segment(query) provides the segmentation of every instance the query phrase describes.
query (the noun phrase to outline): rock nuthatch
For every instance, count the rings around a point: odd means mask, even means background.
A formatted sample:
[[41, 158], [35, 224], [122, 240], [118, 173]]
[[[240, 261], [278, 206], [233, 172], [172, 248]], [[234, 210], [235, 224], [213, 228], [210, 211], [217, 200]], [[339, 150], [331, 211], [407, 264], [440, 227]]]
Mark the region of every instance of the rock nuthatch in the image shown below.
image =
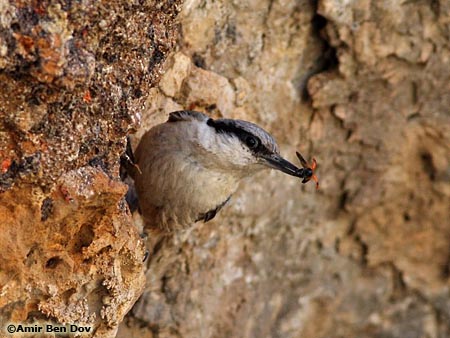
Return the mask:
[[197, 221], [208, 221], [215, 217], [216, 213], [225, 205], [236, 190], [241, 179], [266, 168], [276, 169], [290, 175], [302, 178], [305, 184], [311, 177], [318, 182], [313, 172], [315, 163], [311, 169], [302, 162], [303, 168], [298, 168], [280, 156], [278, 146], [271, 135], [255, 124], [241, 120], [225, 119], [213, 119], [200, 112], [188, 111], [179, 111], [170, 114], [168, 121], [152, 128], [144, 134], [135, 152], [135, 162], [139, 170], [134, 170], [135, 185], [140, 207], [146, 227], [167, 231], [185, 228]]

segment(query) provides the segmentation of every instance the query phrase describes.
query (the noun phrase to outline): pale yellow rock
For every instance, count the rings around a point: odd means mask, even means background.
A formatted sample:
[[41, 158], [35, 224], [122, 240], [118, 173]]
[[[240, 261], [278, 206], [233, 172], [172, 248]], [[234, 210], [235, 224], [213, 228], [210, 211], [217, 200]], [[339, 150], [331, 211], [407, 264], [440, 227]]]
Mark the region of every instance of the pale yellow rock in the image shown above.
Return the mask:
[[[183, 35], [179, 42], [180, 52], [195, 62], [179, 88], [180, 79], [164, 79], [163, 89], [152, 91], [142, 118], [147, 128], [163, 120], [175, 105], [204, 112], [212, 116], [238, 118], [256, 122], [275, 136], [284, 156], [296, 163], [295, 151], [300, 151], [306, 159], [317, 158], [320, 190], [275, 172], [262, 173], [243, 183], [228, 205], [209, 223], [196, 225], [178, 239], [162, 245], [151, 261], [147, 291], [128, 317], [139, 336], [144, 334], [136, 323], [144, 323], [161, 337], [271, 337], [322, 337], [370, 338], [374, 336], [400, 338], [408, 331], [412, 337], [448, 337], [449, 324], [439, 318], [450, 316], [448, 291], [449, 269], [449, 197], [450, 130], [448, 93], [450, 49], [446, 27], [450, 9], [444, 1], [430, 1], [320, 0], [315, 3], [307, 1], [237, 1], [187, 0], [179, 17]], [[121, 337], [129, 336], [131, 331], [125, 331]]]
[[226, 116], [232, 112], [235, 102], [235, 92], [228, 79], [213, 72], [204, 70], [200, 68], [193, 69], [191, 75], [184, 81], [183, 90], [186, 96], [186, 102], [187, 106], [199, 104], [207, 106], [210, 105], [216, 105], [221, 114]]
[[190, 58], [182, 53], [177, 53], [168, 60], [166, 65], [167, 69], [161, 79], [159, 85], [159, 87], [163, 93], [167, 96], [171, 97], [175, 97], [180, 90], [182, 84], [188, 75], [191, 69], [191, 62]]

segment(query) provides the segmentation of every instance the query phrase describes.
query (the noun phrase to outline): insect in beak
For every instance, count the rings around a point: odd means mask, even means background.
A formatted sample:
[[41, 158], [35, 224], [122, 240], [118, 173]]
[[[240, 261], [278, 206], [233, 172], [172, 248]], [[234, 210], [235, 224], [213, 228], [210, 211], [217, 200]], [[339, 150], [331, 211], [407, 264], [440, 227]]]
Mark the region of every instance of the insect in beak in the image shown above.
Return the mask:
[[317, 168], [317, 162], [313, 157], [312, 162], [310, 166], [299, 152], [295, 152], [303, 168], [302, 178], [303, 177], [302, 183], [304, 184], [311, 180], [312, 179], [315, 183], [316, 181], [316, 188], [318, 191], [319, 187], [319, 182], [317, 177], [314, 173], [316, 168]]

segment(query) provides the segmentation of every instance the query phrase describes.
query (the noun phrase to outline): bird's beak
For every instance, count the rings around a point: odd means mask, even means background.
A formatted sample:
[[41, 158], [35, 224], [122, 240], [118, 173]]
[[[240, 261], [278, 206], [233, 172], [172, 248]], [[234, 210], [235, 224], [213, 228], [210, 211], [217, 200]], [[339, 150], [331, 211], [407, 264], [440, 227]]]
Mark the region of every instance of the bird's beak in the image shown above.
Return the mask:
[[282, 171], [283, 172], [289, 175], [297, 177], [301, 177], [301, 172], [304, 170], [302, 170], [280, 156], [281, 155], [275, 154], [271, 154], [263, 157], [265, 163], [264, 164], [271, 168]]

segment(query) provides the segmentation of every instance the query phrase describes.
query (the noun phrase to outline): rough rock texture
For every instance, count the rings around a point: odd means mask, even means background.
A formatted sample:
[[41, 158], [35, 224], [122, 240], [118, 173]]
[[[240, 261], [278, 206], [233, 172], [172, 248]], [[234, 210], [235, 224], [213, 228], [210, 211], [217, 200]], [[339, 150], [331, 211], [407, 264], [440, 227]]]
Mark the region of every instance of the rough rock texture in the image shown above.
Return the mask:
[[142, 263], [145, 249], [123, 198], [127, 188], [119, 179], [119, 159], [124, 150], [127, 134], [138, 126], [141, 109], [161, 71], [161, 66], [174, 45], [178, 31], [175, 19], [179, 9], [179, 1], [134, 1], [0, 1], [0, 241], [0, 330], [3, 337], [6, 322], [23, 323], [37, 321], [92, 325], [96, 337], [115, 337], [119, 323], [141, 293], [145, 282]]
[[[143, 290], [143, 246], [122, 198], [127, 188], [118, 180], [118, 163], [125, 144], [125, 135], [137, 129], [135, 145], [145, 129], [165, 120], [168, 112], [182, 108], [197, 109], [213, 115], [252, 120], [273, 133], [286, 156], [295, 162], [294, 150], [318, 159], [321, 188], [317, 194], [312, 186], [277, 172], [265, 172], [244, 182], [227, 207], [211, 223], [199, 224], [167, 241], [147, 259], [146, 291], [120, 326], [118, 337], [157, 337], [450, 338], [450, 220], [450, 4], [443, 0], [418, 1], [258, 0], [239, 1], [184, 0], [178, 28], [175, 18], [180, 8], [178, 1], [116, 1], [0, 1], [0, 240], [0, 323], [34, 321], [92, 323], [98, 337], [114, 337], [119, 322]], [[167, 55], [174, 49], [177, 30], [181, 30], [178, 49], [164, 65], [165, 71], [158, 87], [154, 87]], [[144, 118], [139, 129], [140, 112]]]
[[450, 338], [450, 71], [450, 6], [448, 1], [332, 1], [233, 1], [185, 0], [180, 16], [182, 36], [178, 51], [166, 64], [167, 68], [158, 88], [151, 89], [143, 116], [143, 123], [134, 140], [135, 145], [145, 129], [165, 120], [168, 112], [183, 108], [197, 109], [211, 114], [254, 121], [273, 133], [285, 155], [293, 161], [295, 149], [318, 160], [321, 188], [317, 194], [312, 185], [303, 186], [295, 179], [277, 172], [263, 173], [245, 182], [226, 208], [211, 223], [201, 224], [167, 242], [149, 259], [146, 291], [119, 329], [118, 337], [197, 337], [432, 338]]

